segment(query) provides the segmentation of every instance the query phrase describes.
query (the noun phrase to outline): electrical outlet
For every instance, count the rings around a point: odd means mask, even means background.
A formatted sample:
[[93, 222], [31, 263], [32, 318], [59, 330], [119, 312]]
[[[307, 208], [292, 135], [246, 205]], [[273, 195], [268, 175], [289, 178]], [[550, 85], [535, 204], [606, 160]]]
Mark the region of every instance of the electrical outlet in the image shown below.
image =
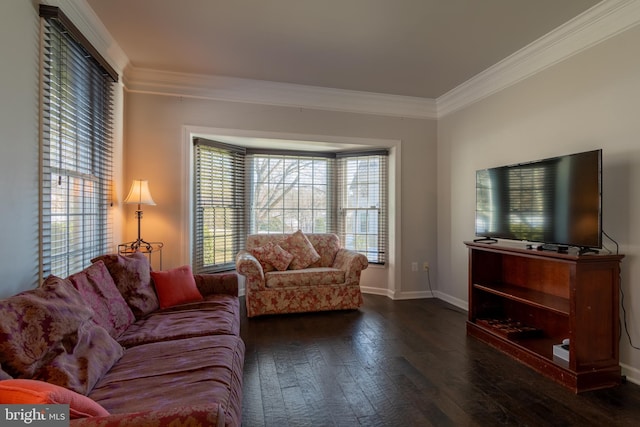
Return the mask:
[[429, 271], [429, 264], [426, 260], [423, 264], [423, 271]]
[[414, 271], [414, 272], [418, 271], [418, 263], [416, 262], [412, 262], [411, 267], [412, 271]]

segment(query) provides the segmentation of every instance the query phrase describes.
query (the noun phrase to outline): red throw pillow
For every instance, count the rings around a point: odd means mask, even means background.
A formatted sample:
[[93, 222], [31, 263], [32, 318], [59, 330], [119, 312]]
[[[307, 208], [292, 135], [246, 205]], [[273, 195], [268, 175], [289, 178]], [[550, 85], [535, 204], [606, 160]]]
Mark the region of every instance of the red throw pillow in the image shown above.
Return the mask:
[[25, 379], [12, 379], [8, 380], [0, 381], [0, 403], [5, 404], [69, 404], [69, 414], [71, 419], [98, 416], [108, 416], [109, 412], [96, 402], [85, 396], [59, 386], [40, 381]]
[[171, 270], [163, 271], [152, 271], [151, 275], [153, 279], [161, 308], [165, 308], [184, 303], [204, 300], [197, 287], [190, 265], [186, 265]]

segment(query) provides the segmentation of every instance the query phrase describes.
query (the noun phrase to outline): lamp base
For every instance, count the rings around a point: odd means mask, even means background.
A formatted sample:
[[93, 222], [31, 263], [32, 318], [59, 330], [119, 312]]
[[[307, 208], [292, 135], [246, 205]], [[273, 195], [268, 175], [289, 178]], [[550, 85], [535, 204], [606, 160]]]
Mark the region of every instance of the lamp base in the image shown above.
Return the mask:
[[161, 271], [162, 269], [162, 249], [164, 245], [162, 242], [147, 242], [139, 238], [138, 240], [130, 242], [122, 243], [118, 245], [118, 255], [130, 255], [136, 253], [140, 253], [145, 254], [149, 257], [150, 263], [152, 260], [152, 254], [157, 253], [158, 257], [159, 264], [158, 266]]
[[133, 252], [145, 252], [152, 251], [153, 243], [159, 243], [157, 242], [148, 242], [142, 239], [138, 239], [135, 241], [120, 244], [119, 246], [126, 246], [125, 249]]

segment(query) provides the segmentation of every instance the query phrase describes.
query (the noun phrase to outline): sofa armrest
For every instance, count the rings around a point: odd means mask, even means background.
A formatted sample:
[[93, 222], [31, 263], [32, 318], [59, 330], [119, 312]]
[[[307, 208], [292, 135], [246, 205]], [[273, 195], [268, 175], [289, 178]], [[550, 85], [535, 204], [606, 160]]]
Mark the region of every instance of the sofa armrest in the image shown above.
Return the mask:
[[70, 427], [145, 427], [152, 425], [160, 427], [177, 425], [225, 427], [225, 414], [223, 408], [215, 402], [205, 404], [136, 412], [134, 413], [112, 414], [108, 416], [91, 417], [74, 419], [70, 421]]
[[204, 296], [215, 294], [227, 294], [233, 296], [239, 296], [238, 283], [238, 278], [236, 272], [221, 272], [223, 273], [201, 274], [194, 274], [196, 285], [201, 294]]
[[245, 250], [241, 250], [236, 257], [236, 269], [238, 273], [246, 277], [245, 287], [245, 291], [257, 290], [265, 288], [265, 280], [263, 268], [258, 260], [249, 252]]
[[346, 271], [345, 283], [350, 284], [359, 284], [360, 276], [361, 271], [368, 267], [368, 261], [365, 255], [359, 253], [345, 248], [340, 248], [338, 251], [334, 260], [333, 267]]

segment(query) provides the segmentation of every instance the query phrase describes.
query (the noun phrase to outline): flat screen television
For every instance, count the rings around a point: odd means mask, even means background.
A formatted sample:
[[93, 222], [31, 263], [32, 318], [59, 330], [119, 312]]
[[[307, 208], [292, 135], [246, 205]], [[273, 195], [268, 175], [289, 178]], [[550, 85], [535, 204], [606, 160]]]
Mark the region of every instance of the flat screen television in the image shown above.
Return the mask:
[[602, 248], [602, 149], [589, 151], [523, 163], [480, 170], [476, 171], [476, 209], [475, 232], [478, 240], [505, 239], [535, 242], [558, 248], [578, 247], [585, 251], [590, 248]]

